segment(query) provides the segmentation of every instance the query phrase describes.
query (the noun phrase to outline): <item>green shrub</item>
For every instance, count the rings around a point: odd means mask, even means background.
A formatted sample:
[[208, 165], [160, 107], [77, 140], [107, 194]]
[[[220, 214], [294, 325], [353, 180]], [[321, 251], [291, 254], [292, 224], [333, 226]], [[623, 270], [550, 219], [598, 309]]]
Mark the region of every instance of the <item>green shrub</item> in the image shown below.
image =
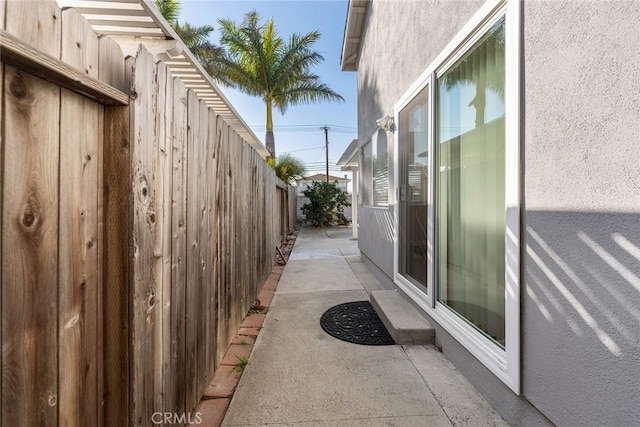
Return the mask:
[[347, 198], [347, 194], [338, 187], [337, 182], [332, 183], [322, 182], [315, 182], [302, 193], [309, 198], [309, 203], [304, 204], [301, 211], [305, 214], [307, 223], [317, 227], [329, 226], [335, 223], [342, 225], [347, 225], [348, 221], [344, 215], [344, 206], [351, 206]]

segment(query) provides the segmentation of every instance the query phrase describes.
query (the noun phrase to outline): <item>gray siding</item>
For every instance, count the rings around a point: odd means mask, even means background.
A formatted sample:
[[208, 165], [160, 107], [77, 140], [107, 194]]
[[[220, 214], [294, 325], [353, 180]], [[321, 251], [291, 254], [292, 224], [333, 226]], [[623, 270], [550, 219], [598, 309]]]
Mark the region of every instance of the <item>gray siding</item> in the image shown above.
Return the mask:
[[[437, 324], [437, 342], [450, 359], [510, 424], [518, 425], [542, 425], [548, 419], [559, 425], [635, 425], [640, 417], [640, 406], [633, 403], [640, 393], [640, 182], [640, 30], [640, 2], [527, 1], [523, 3], [523, 188], [521, 290], [522, 396], [516, 396]], [[359, 143], [365, 143], [377, 127], [374, 120], [392, 112], [394, 104], [483, 3], [427, 0], [418, 2], [372, 1], [362, 43], [358, 74]], [[361, 207], [360, 212], [359, 245], [362, 252], [388, 277], [393, 273], [393, 244], [387, 224], [393, 224], [392, 207], [388, 210]], [[389, 137], [389, 154], [392, 159], [393, 139]]]

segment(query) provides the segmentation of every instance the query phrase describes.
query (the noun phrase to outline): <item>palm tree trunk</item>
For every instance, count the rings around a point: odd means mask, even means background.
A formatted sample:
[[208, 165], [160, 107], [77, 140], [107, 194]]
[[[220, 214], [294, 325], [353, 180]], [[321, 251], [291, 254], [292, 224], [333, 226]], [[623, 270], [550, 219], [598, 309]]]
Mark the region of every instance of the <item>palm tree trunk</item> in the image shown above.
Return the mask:
[[270, 157], [275, 158], [275, 142], [273, 130], [272, 109], [272, 104], [271, 100], [266, 100], [266, 126], [265, 143], [267, 151], [270, 153]]

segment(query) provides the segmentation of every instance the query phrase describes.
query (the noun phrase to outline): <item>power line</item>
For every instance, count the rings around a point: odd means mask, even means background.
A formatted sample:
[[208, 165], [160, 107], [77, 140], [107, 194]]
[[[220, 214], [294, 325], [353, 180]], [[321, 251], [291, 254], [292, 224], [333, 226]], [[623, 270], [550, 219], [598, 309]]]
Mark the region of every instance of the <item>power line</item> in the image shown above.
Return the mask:
[[[274, 129], [280, 128], [303, 127], [313, 128], [314, 129], [320, 127], [328, 126], [332, 128], [338, 128], [342, 129], [357, 130], [357, 127], [351, 126], [347, 126], [328, 124], [329, 125], [317, 124], [292, 124], [290, 125], [274, 125]], [[256, 128], [266, 128], [266, 125], [249, 125], [249, 127]]]
[[316, 147], [308, 148], [304, 149], [292, 150], [281, 153], [283, 154], [297, 152], [313, 150], [324, 148], [324, 146], [320, 146]]

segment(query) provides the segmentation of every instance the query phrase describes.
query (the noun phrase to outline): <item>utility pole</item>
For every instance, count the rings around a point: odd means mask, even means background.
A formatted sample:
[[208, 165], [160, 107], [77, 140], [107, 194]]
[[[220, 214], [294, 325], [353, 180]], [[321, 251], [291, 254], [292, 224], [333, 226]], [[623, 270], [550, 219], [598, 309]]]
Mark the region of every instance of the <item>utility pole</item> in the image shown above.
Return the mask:
[[326, 182], [329, 183], [329, 162], [328, 143], [329, 145], [328, 136], [328, 131], [330, 128], [325, 125], [325, 126], [319, 129], [324, 130], [325, 136], [325, 144], [326, 164]]

